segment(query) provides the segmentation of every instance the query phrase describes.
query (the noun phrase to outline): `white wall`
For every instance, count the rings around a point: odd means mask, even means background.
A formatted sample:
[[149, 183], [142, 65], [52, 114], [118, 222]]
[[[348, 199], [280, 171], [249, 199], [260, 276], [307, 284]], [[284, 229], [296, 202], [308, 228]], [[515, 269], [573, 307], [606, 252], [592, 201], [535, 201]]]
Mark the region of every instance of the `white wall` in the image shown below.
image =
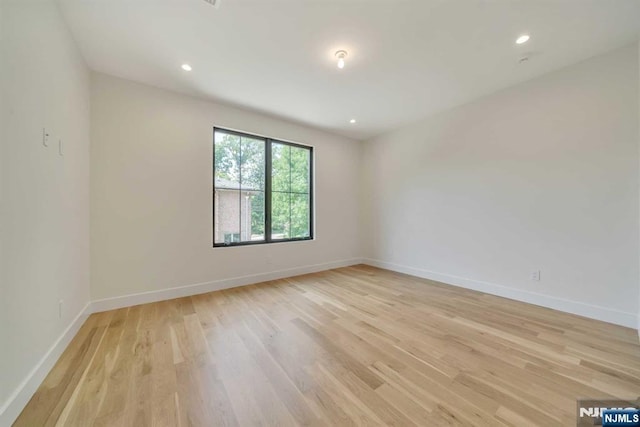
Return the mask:
[[[371, 263], [472, 288], [636, 327], [639, 277], [638, 48], [634, 45], [574, 65], [373, 139], [364, 145], [364, 200], [366, 248]], [[530, 281], [530, 271], [540, 269], [542, 281]]]
[[[0, 250], [2, 334], [0, 344], [2, 358], [0, 366], [0, 426], [10, 423], [32, 392], [48, 368], [34, 374], [35, 382], [22, 387], [32, 371], [89, 301], [89, 73], [53, 1], [1, 0], [0, 5], [2, 40], [1, 108], [2, 126], [0, 166], [1, 199]], [[42, 145], [42, 127], [51, 132], [51, 146], [47, 148]], [[57, 139], [63, 139], [64, 156], [58, 156]], [[64, 300], [62, 318], [58, 313], [58, 302]]]
[[[257, 282], [265, 273], [321, 264], [339, 265], [360, 256], [358, 214], [360, 143], [283, 121], [101, 74], [92, 75], [91, 110], [91, 285], [92, 299], [101, 299], [258, 274]], [[226, 248], [212, 248], [212, 134], [214, 125], [295, 141], [315, 147], [316, 241]]]

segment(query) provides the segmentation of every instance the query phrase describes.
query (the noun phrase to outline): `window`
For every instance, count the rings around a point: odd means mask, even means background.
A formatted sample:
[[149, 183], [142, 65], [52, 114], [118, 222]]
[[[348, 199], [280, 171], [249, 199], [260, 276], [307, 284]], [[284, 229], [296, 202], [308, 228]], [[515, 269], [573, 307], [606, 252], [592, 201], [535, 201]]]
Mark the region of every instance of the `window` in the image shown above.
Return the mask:
[[240, 234], [238, 233], [225, 233], [224, 236], [224, 243], [226, 244], [240, 242]]
[[214, 128], [214, 180], [213, 184], [214, 246], [231, 246], [313, 239], [312, 148], [300, 145], [223, 129]]

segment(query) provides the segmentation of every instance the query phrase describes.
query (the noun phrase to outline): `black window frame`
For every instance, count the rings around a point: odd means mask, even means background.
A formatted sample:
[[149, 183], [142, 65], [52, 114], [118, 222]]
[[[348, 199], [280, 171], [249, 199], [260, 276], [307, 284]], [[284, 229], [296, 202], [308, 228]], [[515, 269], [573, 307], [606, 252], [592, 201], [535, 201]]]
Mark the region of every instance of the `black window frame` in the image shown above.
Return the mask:
[[[314, 147], [270, 137], [263, 136], [216, 126], [213, 129], [213, 138], [212, 169], [213, 173], [212, 182], [213, 187], [212, 198], [212, 242], [214, 248], [243, 246], [305, 241], [314, 240]], [[265, 185], [264, 194], [265, 221], [264, 228], [265, 236], [264, 240], [258, 241], [246, 241], [242, 242], [218, 243], [215, 242], [216, 227], [215, 222], [215, 194], [216, 190], [215, 179], [215, 137], [216, 131], [247, 138], [262, 140], [265, 142]], [[309, 150], [309, 236], [305, 237], [278, 239], [272, 239], [272, 214], [271, 210], [272, 204], [272, 143], [274, 143]]]

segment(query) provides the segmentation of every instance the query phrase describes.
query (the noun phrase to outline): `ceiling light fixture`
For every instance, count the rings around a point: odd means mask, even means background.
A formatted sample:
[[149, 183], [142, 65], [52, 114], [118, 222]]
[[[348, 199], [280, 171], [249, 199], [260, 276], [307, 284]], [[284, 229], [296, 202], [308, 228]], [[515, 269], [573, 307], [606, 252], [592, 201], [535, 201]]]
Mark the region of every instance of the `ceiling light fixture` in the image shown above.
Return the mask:
[[338, 58], [337, 66], [341, 69], [344, 68], [345, 64], [345, 59], [347, 56], [347, 52], [344, 50], [339, 50], [335, 53], [335, 57]]
[[191, 71], [192, 69], [192, 67], [190, 65], [185, 63], [180, 67], [185, 71]]
[[530, 36], [526, 34], [520, 36], [516, 39], [516, 43], [518, 44], [522, 44], [527, 42], [530, 38]]
[[356, 123], [356, 119], [351, 119], [350, 122], [351, 123], [353, 124]]

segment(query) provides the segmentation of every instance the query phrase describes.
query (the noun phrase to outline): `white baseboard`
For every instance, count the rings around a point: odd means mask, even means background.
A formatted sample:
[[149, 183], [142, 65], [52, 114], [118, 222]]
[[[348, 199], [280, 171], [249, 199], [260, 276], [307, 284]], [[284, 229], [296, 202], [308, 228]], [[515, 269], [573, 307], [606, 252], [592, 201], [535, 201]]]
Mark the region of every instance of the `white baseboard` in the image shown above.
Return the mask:
[[349, 266], [362, 263], [362, 258], [354, 258], [352, 259], [335, 261], [326, 263], [305, 266], [257, 274], [212, 281], [172, 288], [97, 300], [92, 302], [92, 312], [100, 312], [124, 307], [172, 299], [200, 294], [218, 290], [226, 289], [273, 280], [337, 268]]
[[640, 320], [636, 313], [630, 313], [608, 308], [532, 292], [487, 282], [427, 270], [378, 260], [365, 258], [362, 263], [369, 265], [406, 274], [478, 291], [515, 300], [545, 307], [590, 318], [636, 329], [640, 327]]
[[84, 307], [33, 368], [14, 391], [2, 405], [0, 408], [0, 426], [10, 426], [19, 415], [55, 364], [85, 321], [87, 317], [91, 314], [91, 303], [87, 303]]

